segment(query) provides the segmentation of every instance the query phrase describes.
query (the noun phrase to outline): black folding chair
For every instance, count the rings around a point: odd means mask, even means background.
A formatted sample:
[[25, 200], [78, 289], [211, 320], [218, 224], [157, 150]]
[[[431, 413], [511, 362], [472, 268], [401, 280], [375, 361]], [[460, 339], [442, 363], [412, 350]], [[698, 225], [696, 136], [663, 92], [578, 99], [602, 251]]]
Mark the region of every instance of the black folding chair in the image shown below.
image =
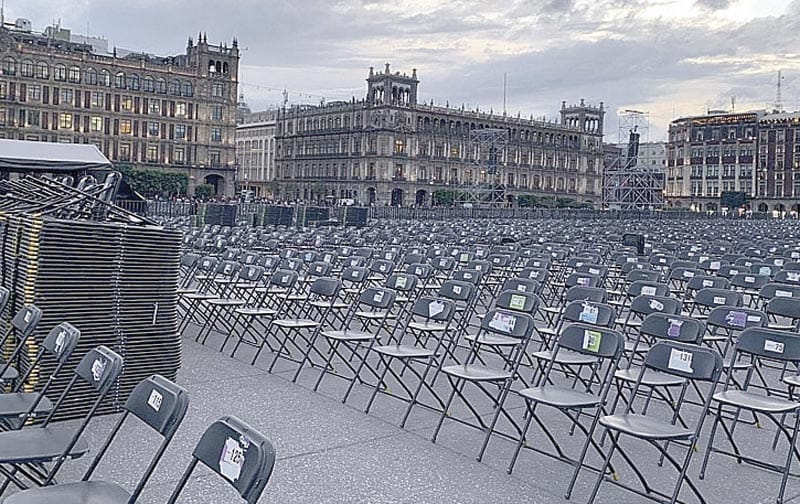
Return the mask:
[[[800, 452], [796, 446], [798, 431], [800, 424], [800, 402], [791, 397], [782, 397], [770, 390], [758, 393], [749, 385], [754, 371], [762, 366], [765, 360], [780, 364], [791, 364], [797, 367], [800, 362], [800, 336], [794, 333], [759, 327], [752, 327], [740, 332], [734, 349], [733, 362], [742, 357], [751, 358], [752, 364], [743, 383], [735, 388], [730, 386], [733, 382], [732, 373], [728, 373], [724, 390], [713, 395], [713, 399], [717, 404], [714, 421], [706, 450], [700, 475], [704, 478], [711, 451], [735, 458], [738, 463], [746, 462], [760, 468], [782, 474], [777, 499], [779, 504], [784, 502], [784, 495], [792, 461], [794, 457], [800, 458]], [[723, 408], [732, 408], [735, 412], [734, 423], [742, 410], [767, 417], [785, 437], [788, 443], [785, 464], [779, 465], [743, 454], [734, 436], [734, 427], [727, 425]], [[720, 425], [734, 452], [725, 451], [714, 447], [714, 438]], [[794, 415], [794, 423], [789, 427], [785, 426], [783, 420], [786, 415]]]
[[[50, 484], [65, 461], [83, 456], [89, 449], [87, 442], [81, 436], [122, 370], [123, 360], [120, 356], [105, 346], [100, 346], [86, 353], [76, 368], [73, 376], [54, 405], [50, 413], [39, 426], [17, 430], [0, 432], [0, 473], [7, 477], [0, 490], [0, 496], [11, 482], [23, 490], [28, 486], [20, 476], [38, 486]], [[88, 385], [97, 397], [76, 429], [58, 429], [51, 425], [54, 415], [80, 381]], [[52, 467], [48, 469], [44, 464], [53, 462]]]
[[[188, 406], [188, 395], [184, 389], [159, 375], [153, 375], [137, 385], [125, 403], [124, 411], [90, 465], [79, 482], [62, 484], [27, 490], [12, 495], [4, 500], [4, 504], [84, 504], [89, 503], [118, 504], [135, 503], [157, 466], [186, 414]], [[92, 481], [91, 477], [114, 440], [124, 430], [123, 426], [131, 414], [162, 436], [162, 440], [139, 481], [131, 493], [115, 483], [103, 481]]]
[[276, 458], [275, 448], [266, 437], [234, 416], [226, 416], [215, 422], [207, 429], [194, 449], [191, 461], [166, 504], [175, 504], [199, 463], [202, 464], [226, 480], [248, 504], [255, 504], [259, 499], [271, 476]]
[[[669, 420], [665, 419], [663, 413], [650, 410], [640, 414], [633, 413], [634, 403], [646, 372], [673, 376], [686, 381], [709, 383], [712, 391], [718, 382], [723, 365], [721, 356], [713, 349], [674, 342], [661, 341], [653, 345], [647, 354], [629, 398], [625, 412], [601, 417], [599, 421], [611, 442], [588, 502], [593, 504], [603, 481], [612, 482], [643, 497], [660, 502], [676, 503], [684, 482], [701, 502], [706, 502], [699, 489], [686, 473], [711, 404], [711, 394], [708, 395], [693, 425], [678, 425], [677, 420], [685, 398], [685, 389], [674, 406], [674, 411]], [[620, 447], [620, 438], [624, 436], [646, 442], [655, 448], [660, 454], [679, 474], [670, 495], [652, 487], [643, 473], [629, 453]], [[615, 453], [619, 453], [636, 476], [642, 488], [631, 487], [613, 479], [607, 479], [606, 472]], [[672, 445], [682, 446], [686, 450], [682, 461], [667, 450]]]
[[31, 304], [23, 307], [15, 314], [8, 329], [0, 338], [0, 351], [13, 343], [14, 347], [7, 361], [0, 360], [0, 391], [6, 384], [15, 382], [19, 377], [19, 370], [15, 367], [17, 358], [27, 344], [28, 339], [35, 330], [42, 316], [42, 311], [36, 306]]

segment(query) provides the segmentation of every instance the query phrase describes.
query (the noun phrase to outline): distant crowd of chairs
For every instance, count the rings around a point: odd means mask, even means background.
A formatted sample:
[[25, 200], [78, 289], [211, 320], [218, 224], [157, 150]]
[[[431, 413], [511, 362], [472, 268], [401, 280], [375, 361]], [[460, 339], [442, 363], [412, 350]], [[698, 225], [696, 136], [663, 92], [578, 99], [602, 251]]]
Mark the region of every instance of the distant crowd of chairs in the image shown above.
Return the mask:
[[[101, 404], [113, 390], [124, 365], [123, 358], [106, 346], [98, 346], [87, 351], [73, 369], [67, 369], [69, 359], [76, 351], [82, 333], [67, 321], [54, 327], [37, 346], [32, 337], [42, 317], [42, 311], [34, 305], [26, 305], [7, 322], [8, 329], [0, 338], [0, 349], [12, 348], [6, 359], [0, 359], [0, 502], [7, 504], [135, 503], [158, 465], [187, 412], [189, 399], [186, 390], [160, 375], [153, 375], [138, 384], [125, 402], [122, 414], [101, 446], [90, 447], [85, 435]], [[175, 503], [198, 465], [202, 464], [229, 482], [247, 503], [256, 503], [269, 479], [275, 462], [275, 449], [267, 438], [235, 417], [226, 416], [210, 425], [197, 444], [186, 469], [168, 501]], [[135, 488], [129, 491], [115, 482], [92, 479], [93, 475], [115, 439], [126, 434], [131, 416], [148, 427], [162, 440], [145, 468], [130, 467], [143, 472]], [[76, 427], [66, 427], [55, 421], [59, 411], [88, 389], [93, 401]], [[80, 481], [57, 484], [56, 478], [65, 462], [85, 456], [91, 449], [97, 453]], [[0, 287], [0, 314], [9, 306], [10, 291]], [[61, 375], [70, 376], [60, 393], [53, 395], [54, 385]], [[51, 374], [44, 376], [40, 374], [41, 364], [48, 360], [55, 365]], [[32, 392], [29, 380], [38, 374], [38, 383]], [[8, 492], [9, 487], [16, 487], [16, 493]]]
[[[596, 479], [588, 500], [593, 503], [603, 483], [616, 484], [659, 502], [677, 502], [683, 488], [704, 503], [703, 492], [688, 468], [695, 451], [703, 454], [699, 478], [713, 469], [714, 453], [778, 473], [776, 500], [782, 503], [796, 449], [800, 404], [796, 393], [800, 355], [800, 243], [795, 225], [780, 221], [740, 221], [613, 223], [606, 221], [458, 221], [443, 223], [383, 221], [363, 230], [231, 227], [209, 226], [186, 230], [179, 296], [183, 332], [200, 342], [297, 380], [313, 370], [311, 385], [316, 392], [332, 377], [345, 381], [342, 403], [354, 403], [354, 389], [366, 391], [363, 409], [368, 414], [383, 397], [406, 403], [396, 422], [403, 428], [418, 408], [439, 416], [431, 439], [436, 442], [445, 426], [458, 422], [483, 432], [475, 453], [480, 461], [495, 439], [508, 439], [515, 448], [507, 469], [510, 474], [525, 447], [564, 463], [572, 469], [563, 486], [569, 499], [582, 472], [591, 472]], [[673, 487], [655, 489], [640, 462], [644, 455], [630, 451], [631, 438], [653, 447], [658, 463], [676, 469]], [[776, 431], [764, 452], [784, 453], [776, 463], [743, 452], [742, 437], [766, 418]], [[619, 244], [627, 231], [646, 234], [645, 254]], [[636, 485], [618, 481], [620, 464], [634, 473]], [[581, 448], [572, 454], [564, 445], [567, 438], [580, 439]], [[564, 418], [557, 426], [542, 410], [552, 410]], [[704, 424], [710, 422], [704, 449], [699, 443]], [[458, 403], [468, 415], [450, 414]], [[485, 403], [491, 406], [490, 415], [480, 414]]]

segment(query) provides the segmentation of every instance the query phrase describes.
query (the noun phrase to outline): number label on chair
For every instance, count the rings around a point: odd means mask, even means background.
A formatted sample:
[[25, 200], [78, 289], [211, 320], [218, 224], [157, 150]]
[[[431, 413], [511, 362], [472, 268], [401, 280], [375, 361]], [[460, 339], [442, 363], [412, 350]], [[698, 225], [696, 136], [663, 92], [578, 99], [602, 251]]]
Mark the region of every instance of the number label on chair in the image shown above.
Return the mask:
[[507, 333], [512, 333], [516, 323], [516, 318], [512, 315], [507, 314], [499, 312], [495, 312], [491, 320], [488, 325], [493, 328], [499, 331]]
[[776, 296], [774, 297], [784, 297], [791, 298], [792, 296], [792, 291], [776, 290], [774, 295]]
[[429, 317], [434, 317], [438, 315], [444, 311], [445, 304], [439, 301], [432, 301], [428, 306]]
[[755, 283], [755, 277], [751, 276], [745, 276], [744, 280], [746, 284], [747, 283]]
[[[732, 326], [739, 327], [745, 327], [749, 318], [745, 312], [737, 311], [730, 311], [726, 316], [725, 320]], [[758, 317], [756, 317], [756, 321], [759, 321]]]
[[659, 301], [655, 299], [651, 299], [649, 303], [649, 304], [650, 309], [661, 312], [664, 308], [664, 304]]
[[670, 355], [668, 363], [668, 368], [678, 371], [690, 373], [693, 373], [692, 363], [693, 359], [693, 354], [689, 351], [683, 351], [674, 348], [670, 350]]
[[245, 449], [239, 441], [229, 437], [224, 444], [219, 462], [220, 468], [220, 473], [226, 478], [233, 482], [239, 479], [245, 460]]
[[770, 352], [774, 353], [783, 354], [785, 346], [783, 342], [779, 342], [770, 340], [765, 340], [764, 345], [764, 350]]
[[509, 308], [516, 310], [524, 310], [526, 298], [524, 296], [516, 295], [511, 295], [509, 303]]
[[148, 399], [147, 403], [154, 411], [159, 412], [161, 406], [163, 401], [163, 396], [159, 391], [154, 388], [151, 393]]
[[598, 331], [589, 330], [585, 330], [584, 333], [582, 348], [587, 351], [595, 353], [599, 352], [602, 338], [602, 333]]
[[641, 290], [641, 294], [646, 295], [656, 295], [657, 291], [656, 287], [650, 286], [643, 286]]
[[719, 305], [724, 305], [726, 301], [725, 297], [721, 296], [715, 296], [713, 299], [713, 303]]
[[593, 324], [597, 323], [598, 313], [599, 311], [597, 307], [584, 302], [583, 308], [579, 316], [579, 321], [588, 323]]
[[406, 288], [407, 284], [407, 278], [402, 276], [396, 278], [396, 287], [401, 289]]
[[460, 295], [462, 291], [462, 287], [457, 285], [453, 285], [452, 289], [454, 294], [456, 295]]

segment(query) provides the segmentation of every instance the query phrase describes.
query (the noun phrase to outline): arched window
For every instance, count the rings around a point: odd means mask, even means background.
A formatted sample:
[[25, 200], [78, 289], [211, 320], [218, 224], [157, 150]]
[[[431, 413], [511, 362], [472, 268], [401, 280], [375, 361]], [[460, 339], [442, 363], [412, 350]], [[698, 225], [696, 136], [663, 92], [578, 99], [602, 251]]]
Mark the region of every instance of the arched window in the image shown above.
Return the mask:
[[179, 96], [181, 92], [181, 88], [180, 81], [178, 80], [172, 80], [169, 84], [169, 94]]
[[223, 74], [228, 74], [229, 72], [229, 66], [227, 62], [224, 62], [223, 65], [222, 70]]
[[69, 81], [73, 83], [80, 83], [81, 77], [81, 72], [80, 67], [76, 66], [71, 66], [69, 69]]
[[101, 86], [105, 86], [107, 87], [111, 85], [111, 80], [110, 73], [109, 71], [105, 69], [101, 69], [100, 73], [99, 74], [99, 85]]
[[215, 69], [216, 73], [222, 73], [222, 65], [220, 61], [216, 61], [215, 64]]
[[126, 86], [126, 77], [125, 73], [120, 71], [116, 73], [115, 78], [115, 87], [119, 89], [124, 89]]
[[97, 85], [98, 81], [97, 71], [94, 68], [90, 67], [84, 70], [84, 80], [86, 84], [93, 85]]
[[66, 81], [66, 66], [62, 64], [58, 64], [53, 67], [53, 79], [57, 81]]
[[216, 71], [216, 66], [214, 60], [209, 60], [209, 65], [208, 69], [209, 73], [215, 73]]
[[183, 84], [183, 95], [189, 97], [193, 96], [193, 86], [191, 82], [192, 81], [184, 81]]
[[16, 60], [9, 56], [3, 59], [3, 64], [2, 73], [5, 75], [16, 75]]
[[164, 78], [158, 78], [156, 82], [156, 91], [157, 93], [166, 94], [167, 90], [167, 86], [166, 81]]
[[50, 72], [49, 69], [49, 65], [45, 62], [38, 62], [36, 65], [36, 77], [42, 79], [49, 79]]
[[138, 74], [134, 73], [128, 77], [128, 88], [132, 90], [139, 90], [140, 88], [140, 78]]
[[144, 79], [144, 91], [149, 92], [154, 92], [155, 90], [155, 84], [154, 79], [150, 76], [146, 76]]
[[32, 60], [26, 59], [22, 61], [20, 68], [21, 75], [24, 77], [34, 77], [34, 64]]

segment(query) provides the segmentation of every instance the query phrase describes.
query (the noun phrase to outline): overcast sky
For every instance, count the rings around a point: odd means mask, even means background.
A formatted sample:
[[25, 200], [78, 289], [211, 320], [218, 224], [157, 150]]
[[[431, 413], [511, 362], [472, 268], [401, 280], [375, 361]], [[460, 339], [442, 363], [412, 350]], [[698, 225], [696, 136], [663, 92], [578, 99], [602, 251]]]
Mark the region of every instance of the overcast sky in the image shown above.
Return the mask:
[[105, 36], [113, 46], [162, 54], [183, 52], [187, 38], [206, 31], [210, 44], [239, 38], [242, 55], [240, 70], [241, 90], [253, 110], [281, 103], [281, 89], [288, 88], [290, 102], [318, 103], [322, 95], [328, 99], [363, 98], [368, 68], [391, 62], [393, 71], [409, 72], [417, 67], [422, 101], [502, 111], [504, 71], [508, 76], [507, 112], [516, 115], [556, 118], [562, 99], [572, 104], [583, 98], [594, 105], [603, 100], [609, 110], [606, 123], [606, 141], [618, 140], [618, 110], [633, 109], [650, 113], [650, 140], [663, 140], [671, 118], [702, 113], [709, 108], [730, 109], [733, 95], [738, 110], [773, 108], [776, 97], [777, 70], [783, 70], [783, 100], [786, 110], [800, 109], [800, 0], [365, 0], [5, 0], [5, 19], [30, 18], [36, 31], [55, 21], [77, 33]]

